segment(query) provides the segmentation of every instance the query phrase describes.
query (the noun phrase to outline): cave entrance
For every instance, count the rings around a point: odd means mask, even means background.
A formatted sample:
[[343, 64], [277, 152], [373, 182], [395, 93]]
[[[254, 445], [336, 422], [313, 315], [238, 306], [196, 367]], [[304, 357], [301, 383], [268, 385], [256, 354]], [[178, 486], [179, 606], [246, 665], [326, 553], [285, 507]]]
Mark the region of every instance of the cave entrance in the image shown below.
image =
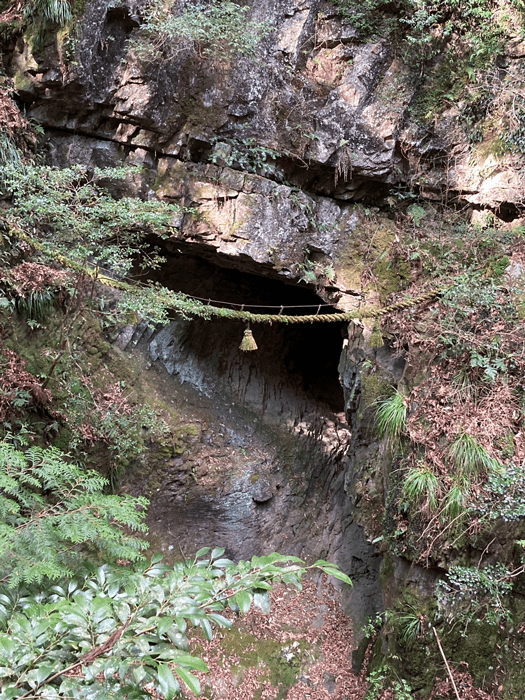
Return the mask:
[[[186, 381], [207, 386], [212, 381], [223, 389], [228, 389], [252, 408], [295, 414], [308, 410], [306, 404], [340, 414], [344, 412], [344, 399], [338, 373], [338, 367], [346, 323], [252, 324], [252, 331], [258, 346], [257, 352], [242, 352], [239, 348], [245, 327], [242, 321], [223, 319], [205, 320], [196, 318], [190, 322], [174, 321], [174, 338], [163, 342], [173, 348], [170, 370]], [[284, 314], [315, 314], [321, 304], [321, 313], [336, 312], [308, 286], [295, 285], [228, 266], [230, 261], [217, 255], [206, 258], [187, 250], [183, 252], [179, 248], [171, 252], [163, 251], [168, 262], [148, 277], [173, 290], [226, 306], [244, 304], [246, 309], [255, 313], [277, 313], [282, 305]], [[200, 371], [207, 375], [199, 381]], [[275, 276], [275, 270], [264, 271]]]

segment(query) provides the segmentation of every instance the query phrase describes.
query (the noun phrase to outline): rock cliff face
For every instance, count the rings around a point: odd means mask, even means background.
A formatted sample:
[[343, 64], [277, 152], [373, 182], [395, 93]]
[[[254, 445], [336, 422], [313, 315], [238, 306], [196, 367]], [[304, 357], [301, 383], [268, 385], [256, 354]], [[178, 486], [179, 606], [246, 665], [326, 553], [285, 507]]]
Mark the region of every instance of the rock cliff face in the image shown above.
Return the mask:
[[[16, 38], [5, 52], [4, 63], [28, 116], [44, 126], [47, 162], [59, 166], [79, 163], [89, 167], [140, 166], [116, 194], [163, 200], [184, 207], [173, 217], [174, 236], [158, 243], [167, 261], [151, 278], [198, 298], [264, 307], [332, 305], [342, 311], [379, 303], [411, 281], [409, 263], [398, 254], [395, 203], [416, 191], [421, 201], [473, 205], [474, 217], [495, 213], [508, 221], [518, 216], [525, 192], [518, 158], [496, 141], [495, 124], [504, 116], [508, 87], [518, 81], [524, 55], [519, 37], [509, 44], [507, 58], [492, 76], [489, 120], [486, 105], [479, 139], [472, 139], [466, 104], [441, 104], [433, 119], [421, 118], [429, 91], [447, 100], [431, 81], [431, 74], [444, 70], [438, 54], [425, 74], [407, 63], [391, 34], [362, 36], [338, 6], [318, 0], [266, 0], [250, 3], [249, 19], [267, 24], [268, 31], [253, 57], [210, 57], [184, 46], [165, 60], [145, 61], [129, 43], [144, 22], [144, 5], [133, 0], [90, 0], [75, 7], [71, 26], [47, 33], [40, 44], [28, 34]], [[385, 345], [380, 350], [369, 345], [372, 328], [362, 323], [299, 330], [274, 326], [257, 335], [258, 353], [238, 354], [242, 325], [176, 319], [164, 330], [124, 329], [116, 342], [125, 350], [138, 343], [151, 362], [162, 365], [167, 389], [176, 393], [185, 382], [214, 406], [214, 437], [199, 439], [202, 460], [166, 466], [175, 473], [201, 469], [203, 459], [236, 460], [225, 455], [233, 444], [260, 456], [241, 470], [226, 491], [204, 473], [184, 514], [176, 477], [174, 489], [161, 489], [153, 502], [154, 516], [175, 540], [191, 545], [184, 535], [189, 525], [201, 527], [192, 544], [207, 544], [211, 535], [223, 538], [233, 556], [246, 556], [266, 546], [304, 556], [332, 556], [357, 583], [346, 604], [359, 623], [381, 607], [380, 557], [363, 533], [373, 533], [374, 495], [382, 495], [388, 480], [385, 449], [371, 430], [370, 410], [385, 386], [402, 382], [405, 362]], [[225, 432], [219, 435], [220, 407], [224, 407]], [[400, 560], [395, 575], [412, 577]], [[288, 452], [290, 434], [296, 446]]]
[[[168, 61], [143, 62], [127, 43], [144, 19], [142, 3], [97, 0], [78, 10], [72, 26], [52, 35], [42, 49], [30, 50], [35, 43], [19, 39], [8, 59], [8, 69], [29, 115], [54, 132], [52, 158], [82, 161], [102, 166], [123, 159], [143, 163], [166, 182], [158, 196], [179, 198], [180, 190], [168, 180], [195, 176], [191, 163], [211, 161], [220, 164], [250, 164], [278, 184], [286, 181], [310, 194], [330, 196], [340, 205], [349, 201], [379, 202], [394, 187], [417, 186], [431, 198], [441, 199], [445, 190], [478, 205], [496, 208], [521, 202], [524, 191], [511, 157], [489, 147], [495, 138], [487, 127], [481, 146], [474, 144], [458, 107], [438, 110], [434, 124], [417, 119], [417, 107], [428, 84], [428, 72], [418, 75], [398, 57], [400, 50], [390, 36], [363, 38], [335, 5], [315, 0], [254, 3], [249, 18], [267, 23], [269, 32], [253, 58], [211, 59], [183, 49]], [[492, 77], [492, 93], [500, 92], [500, 115], [508, 79], [519, 75], [522, 53], [519, 38], [509, 43], [507, 59]], [[238, 198], [238, 194], [268, 196], [269, 190], [259, 193], [237, 176], [212, 169], [207, 177], [219, 178], [225, 198]], [[240, 219], [244, 220], [249, 199], [240, 198]], [[213, 187], [200, 194], [205, 202]]]

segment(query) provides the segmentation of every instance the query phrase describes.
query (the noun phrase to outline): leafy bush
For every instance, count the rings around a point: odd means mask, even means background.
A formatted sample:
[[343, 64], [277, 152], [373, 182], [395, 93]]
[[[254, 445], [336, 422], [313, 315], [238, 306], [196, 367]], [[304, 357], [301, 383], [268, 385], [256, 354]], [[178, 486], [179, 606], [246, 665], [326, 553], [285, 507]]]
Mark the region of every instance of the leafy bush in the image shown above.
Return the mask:
[[507, 466], [503, 466], [497, 471], [490, 473], [483, 492], [479, 495], [474, 505], [475, 512], [484, 518], [493, 521], [500, 518], [506, 522], [516, 522], [525, 518], [525, 469], [512, 463]]
[[464, 633], [469, 622], [483, 620], [491, 624], [498, 624], [503, 620], [510, 619], [510, 612], [505, 602], [505, 598], [513, 588], [511, 574], [502, 563], [481, 568], [456, 566], [451, 568], [447, 575], [447, 580], [440, 581], [437, 587], [437, 600], [442, 609], [451, 621], [460, 621], [464, 626]]
[[223, 138], [217, 137], [213, 139], [214, 148], [210, 156], [210, 161], [215, 164], [224, 165], [252, 173], [256, 173], [266, 177], [271, 177], [277, 174], [276, 166], [271, 163], [282, 155], [280, 152], [257, 143], [255, 139], [249, 137], [241, 140], [237, 138]]
[[122, 275], [128, 272], [136, 255], [145, 267], [156, 267], [161, 260], [156, 250], [146, 247], [145, 238], [150, 231], [162, 236], [171, 233], [174, 217], [180, 208], [158, 201], [142, 201], [137, 198], [124, 197], [116, 200], [99, 184], [105, 180], [124, 180], [131, 171], [123, 168], [96, 170], [91, 173], [81, 166], [59, 169], [42, 166], [26, 165], [25, 167], [7, 166], [1, 172], [0, 187], [4, 193], [12, 193], [13, 206], [5, 213], [9, 224], [31, 236], [38, 231], [43, 242], [48, 244], [51, 258], [63, 254], [82, 264], [87, 260], [115, 274]]
[[254, 22], [247, 19], [248, 7], [242, 7], [229, 0], [222, 1], [214, 0], [208, 5], [200, 3], [175, 15], [173, 11], [173, 4], [167, 4], [161, 0], [153, 0], [145, 10], [145, 21], [131, 45], [142, 59], [150, 61], [164, 58], [168, 60], [184, 49], [193, 51], [200, 55], [225, 59], [240, 55], [248, 56], [253, 54], [258, 43], [269, 31], [266, 24]]
[[[204, 548], [193, 559], [170, 567], [156, 559], [149, 565], [131, 572], [102, 565], [94, 574], [86, 574], [44, 590], [32, 589], [0, 590], [0, 676], [5, 700], [27, 693], [36, 698], [82, 698], [100, 700], [113, 697], [142, 698], [150, 697], [153, 686], [164, 698], [172, 699], [180, 690], [180, 679], [194, 693], [200, 693], [200, 682], [192, 671], [208, 671], [205, 662], [187, 653], [189, 632], [198, 627], [209, 641], [213, 638], [214, 627], [230, 627], [232, 622], [221, 613], [226, 609], [246, 613], [253, 604], [267, 613], [270, 603], [269, 592], [274, 582], [280, 581], [300, 587], [300, 580], [306, 569], [303, 562], [297, 558], [272, 554], [236, 564], [222, 556], [225, 550]], [[333, 565], [321, 560], [313, 565], [349, 583], [349, 579]]]

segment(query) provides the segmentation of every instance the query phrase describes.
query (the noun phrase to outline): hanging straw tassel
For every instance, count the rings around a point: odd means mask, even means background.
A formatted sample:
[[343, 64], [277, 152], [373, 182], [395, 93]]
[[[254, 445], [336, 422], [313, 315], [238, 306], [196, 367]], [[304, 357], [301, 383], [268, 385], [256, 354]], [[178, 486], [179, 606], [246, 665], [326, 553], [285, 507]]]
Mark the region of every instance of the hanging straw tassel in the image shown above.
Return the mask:
[[376, 320], [369, 340], [369, 346], [372, 348], [379, 348], [383, 347], [384, 343], [383, 337], [380, 324], [378, 320]]
[[246, 328], [243, 337], [242, 341], [240, 345], [240, 349], [245, 352], [249, 351], [253, 351], [258, 349], [258, 347], [253, 336], [252, 331], [248, 328]]

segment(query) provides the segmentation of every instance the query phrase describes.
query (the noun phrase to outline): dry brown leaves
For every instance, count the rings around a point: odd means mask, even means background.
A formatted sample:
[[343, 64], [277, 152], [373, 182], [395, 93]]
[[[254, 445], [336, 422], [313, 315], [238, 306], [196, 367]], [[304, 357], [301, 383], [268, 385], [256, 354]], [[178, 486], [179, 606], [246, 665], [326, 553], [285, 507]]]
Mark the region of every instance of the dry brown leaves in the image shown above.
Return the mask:
[[[349, 619], [344, 615], [334, 597], [332, 588], [325, 584], [318, 587], [311, 582], [306, 582], [301, 593], [284, 586], [277, 586], [271, 596], [272, 600], [270, 613], [266, 614], [253, 607], [244, 618], [237, 620], [231, 613], [235, 628], [251, 635], [258, 640], [273, 640], [283, 644], [283, 652], [293, 654], [300, 644], [306, 643], [313, 651], [309, 660], [303, 663], [297, 680], [284, 697], [288, 700], [360, 700], [365, 696], [367, 683], [362, 676], [356, 676], [351, 670], [352, 631]], [[262, 657], [256, 666], [245, 664], [239, 656], [227, 652], [224, 640], [228, 636], [228, 631], [217, 634], [211, 642], [193, 641], [211, 671], [207, 674], [199, 674], [201, 683], [209, 686], [212, 698], [228, 700], [252, 700], [259, 691], [263, 700], [273, 700], [279, 696], [279, 689], [268, 680], [268, 669]], [[186, 692], [186, 698], [195, 698], [193, 694]]]
[[23, 8], [24, 4], [21, 0], [17, 0], [10, 5], [7, 9], [0, 13], [0, 25], [5, 24], [9, 24], [15, 22], [21, 22], [23, 18]]
[[[26, 400], [29, 402], [29, 407], [40, 411], [52, 401], [51, 393], [48, 389], [44, 389], [40, 380], [25, 370], [25, 362], [11, 350], [5, 349], [1, 352], [6, 359], [6, 364], [2, 363], [0, 379], [0, 422], [7, 422], [14, 416], [18, 415], [19, 409], [13, 402], [20, 397], [19, 390], [27, 392]], [[24, 410], [27, 410], [28, 406], [24, 406]]]
[[[256, 697], [267, 700], [283, 697], [287, 700], [364, 700], [368, 687], [365, 670], [356, 676], [351, 669], [352, 629], [348, 617], [342, 612], [333, 589], [325, 581], [318, 585], [306, 581], [301, 592], [283, 585], [276, 586], [271, 596], [271, 611], [267, 614], [253, 608], [241, 618], [231, 611], [222, 613], [233, 621], [236, 631], [249, 635], [249, 643], [237, 654], [227, 650], [228, 631], [215, 630], [213, 641], [205, 642], [200, 636], [191, 640], [190, 652], [203, 659], [209, 668], [209, 673], [194, 672], [200, 681], [205, 696], [215, 700], [252, 700]], [[246, 655], [255, 649], [258, 643], [269, 639], [283, 644], [283, 653], [292, 652], [306, 642], [313, 653], [301, 666], [296, 683], [283, 696], [284, 688], [273, 685], [268, 679], [268, 669], [262, 652], [257, 665], [246, 664]], [[474, 686], [473, 677], [465, 670], [453, 669], [452, 673], [462, 700], [494, 700], [498, 697]], [[455, 700], [455, 694], [448, 676], [444, 681], [438, 679], [429, 700]], [[393, 689], [385, 689], [377, 696], [377, 700], [398, 700]], [[78, 666], [64, 674], [71, 677], [84, 675], [83, 666]], [[187, 700], [197, 699], [182, 683], [183, 695]], [[148, 686], [151, 696], [162, 700], [163, 696], [154, 687]], [[365, 669], [373, 656], [371, 645], [366, 653]], [[105, 679], [102, 672], [97, 679]]]
[[[23, 116], [18, 107], [11, 97], [12, 91], [11, 87], [5, 84], [6, 79], [0, 79], [0, 117], [1, 131], [8, 134], [17, 146], [27, 155], [29, 151], [34, 149], [37, 139], [35, 133], [27, 119]], [[15, 5], [0, 14], [0, 23], [4, 23], [7, 21], [17, 20], [19, 17], [17, 6]]]
[[24, 262], [8, 270], [0, 271], [0, 280], [4, 281], [8, 281], [15, 290], [21, 296], [25, 296], [32, 292], [41, 291], [48, 287], [62, 285], [68, 276], [67, 271], [60, 271], [41, 264], [30, 262]]
[[[446, 452], [451, 442], [464, 431], [475, 438], [491, 456], [505, 462], [505, 442], [510, 434], [516, 438], [516, 457], [521, 454], [519, 431], [522, 411], [515, 391], [525, 373], [525, 339], [523, 326], [505, 317], [498, 309], [508, 302], [507, 296], [501, 292], [497, 308], [485, 316], [472, 313], [464, 322], [465, 329], [452, 333], [453, 323], [442, 324], [451, 310], [438, 301], [408, 312], [401, 311], [390, 315], [386, 327], [394, 333], [394, 345], [408, 358], [408, 376], [412, 377], [422, 372], [426, 374], [425, 380], [413, 389], [407, 399], [409, 407], [408, 434], [412, 442], [425, 448], [426, 461], [433, 466], [437, 473], [446, 474], [448, 470]], [[469, 351], [460, 357], [453, 357], [442, 342], [443, 334], [483, 357], [496, 336], [499, 342], [498, 351], [501, 358], [512, 358], [511, 371], [499, 374], [492, 383], [485, 378], [483, 367], [472, 367]]]
[[[91, 379], [85, 375], [81, 381], [90, 393], [93, 403], [93, 409], [101, 420], [105, 419], [111, 414], [116, 414], [120, 416], [126, 415], [127, 416], [132, 415], [134, 409], [124, 392], [123, 388], [118, 382], [108, 385], [103, 389], [91, 387]], [[97, 429], [90, 422], [86, 422], [78, 427], [80, 433], [84, 441], [88, 443], [93, 444], [99, 440], [110, 442], [109, 438]]]
[[[489, 693], [475, 686], [472, 676], [468, 672], [455, 670], [453, 674], [456, 687], [460, 696], [461, 700], [493, 700], [499, 696], [493, 693]], [[448, 700], [457, 698], [451, 682], [448, 677], [444, 680], [437, 682], [430, 696], [429, 700]], [[380, 700], [387, 700], [382, 698]]]
[[489, 454], [505, 462], [505, 458], [500, 453], [501, 442], [507, 435], [517, 433], [519, 426], [520, 407], [512, 388], [498, 379], [487, 393], [476, 400], [461, 397], [460, 393], [454, 388], [449, 376], [441, 375], [438, 368], [433, 368], [429, 380], [413, 390], [409, 398], [410, 404], [416, 407], [407, 420], [407, 432], [413, 442], [424, 446], [427, 461], [433, 465], [438, 473], [446, 474], [449, 468], [446, 463], [446, 449], [455, 438], [465, 431], [477, 440]]

